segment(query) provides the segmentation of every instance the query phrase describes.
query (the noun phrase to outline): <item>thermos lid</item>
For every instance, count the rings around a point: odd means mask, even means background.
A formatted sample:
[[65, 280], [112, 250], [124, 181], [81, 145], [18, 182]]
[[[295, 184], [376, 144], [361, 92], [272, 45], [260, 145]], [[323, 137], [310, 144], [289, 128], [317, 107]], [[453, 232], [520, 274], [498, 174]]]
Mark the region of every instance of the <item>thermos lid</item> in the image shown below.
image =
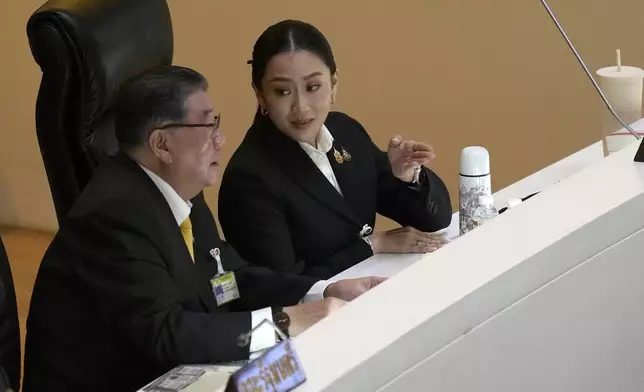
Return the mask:
[[485, 176], [490, 174], [490, 164], [489, 153], [484, 147], [478, 146], [470, 146], [463, 149], [461, 153], [460, 164], [460, 174], [464, 176]]

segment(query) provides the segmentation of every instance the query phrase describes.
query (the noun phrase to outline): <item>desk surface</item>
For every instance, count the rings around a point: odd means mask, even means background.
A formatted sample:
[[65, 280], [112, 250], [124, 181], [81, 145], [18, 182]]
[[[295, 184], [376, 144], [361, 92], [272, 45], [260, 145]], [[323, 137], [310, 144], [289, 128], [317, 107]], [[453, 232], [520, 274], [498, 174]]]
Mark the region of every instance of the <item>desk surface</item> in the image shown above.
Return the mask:
[[[602, 142], [597, 142], [531, 175], [495, 193], [495, 203], [498, 208], [504, 207], [509, 198], [517, 197], [521, 198], [549, 187], [584, 168], [599, 162], [603, 159], [603, 149]], [[335, 276], [332, 280], [376, 275], [380, 276], [391, 277], [408, 267], [426, 257], [431, 257], [431, 254], [378, 254]], [[214, 374], [210, 374], [185, 390], [186, 392], [217, 391], [223, 390], [222, 380]], [[458, 241], [458, 212], [453, 214], [451, 225], [447, 230], [447, 236], [454, 241]], [[644, 119], [633, 124], [634, 129], [644, 130]]]
[[[505, 188], [494, 193], [495, 204], [498, 209], [505, 207], [508, 199], [513, 198], [522, 198], [547, 188], [583, 169], [601, 161], [604, 157], [602, 142], [597, 142]], [[426, 257], [431, 257], [431, 254], [378, 254], [352, 267], [333, 277], [333, 280], [377, 275], [378, 276], [391, 277], [411, 265]], [[453, 214], [451, 223], [447, 230], [447, 237], [453, 240], [457, 240], [459, 235], [459, 217], [458, 211]], [[644, 119], [637, 122], [632, 126], [637, 130], [644, 129]]]

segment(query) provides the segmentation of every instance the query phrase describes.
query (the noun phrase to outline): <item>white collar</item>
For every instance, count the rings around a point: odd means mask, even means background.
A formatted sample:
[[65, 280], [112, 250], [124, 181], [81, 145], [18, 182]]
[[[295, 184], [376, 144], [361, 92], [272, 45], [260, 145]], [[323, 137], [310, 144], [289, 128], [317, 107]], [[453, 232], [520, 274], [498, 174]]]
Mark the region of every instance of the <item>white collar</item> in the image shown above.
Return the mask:
[[155, 184], [163, 195], [170, 207], [177, 224], [180, 225], [189, 217], [192, 205], [189, 201], [183, 200], [173, 188], [163, 179], [149, 169], [141, 165], [140, 166]]
[[317, 136], [316, 141], [317, 148], [314, 147], [307, 143], [303, 142], [299, 142], [299, 143], [303, 149], [308, 152], [314, 151], [321, 152], [325, 154], [331, 150], [333, 146], [334, 139], [327, 127], [323, 124], [321, 129]]

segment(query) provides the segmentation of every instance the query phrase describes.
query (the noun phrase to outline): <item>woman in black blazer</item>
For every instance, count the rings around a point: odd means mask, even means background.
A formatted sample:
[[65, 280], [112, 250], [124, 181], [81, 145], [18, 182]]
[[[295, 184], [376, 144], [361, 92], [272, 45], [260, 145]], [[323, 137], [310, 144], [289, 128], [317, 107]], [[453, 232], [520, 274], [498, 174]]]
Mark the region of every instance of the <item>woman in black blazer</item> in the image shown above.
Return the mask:
[[[432, 233], [448, 227], [451, 221], [452, 211], [449, 194], [442, 180], [426, 166], [435, 157], [432, 148], [424, 143], [392, 138], [386, 152], [379, 149], [359, 122], [341, 112], [330, 112], [337, 88], [336, 66], [330, 46], [324, 36], [313, 25], [288, 19], [270, 27], [260, 36], [253, 49], [252, 79], [259, 105], [253, 124], [225, 170], [219, 194], [219, 217], [226, 239], [247, 261], [281, 271], [288, 271], [327, 279], [377, 253], [432, 252], [444, 243], [443, 237]], [[390, 231], [372, 233], [377, 212], [397, 222], [403, 227]]]

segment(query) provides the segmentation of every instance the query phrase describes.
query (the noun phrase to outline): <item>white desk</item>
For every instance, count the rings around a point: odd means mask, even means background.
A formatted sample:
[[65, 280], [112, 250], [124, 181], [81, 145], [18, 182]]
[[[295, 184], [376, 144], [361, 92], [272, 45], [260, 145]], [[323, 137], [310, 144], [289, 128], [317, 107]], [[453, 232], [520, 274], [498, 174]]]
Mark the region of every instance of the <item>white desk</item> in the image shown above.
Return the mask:
[[634, 143], [623, 150], [571, 175], [523, 204], [397, 273], [393, 278], [318, 323], [293, 340], [309, 379], [297, 391], [399, 392], [416, 390], [502, 392], [548, 390], [602, 392], [608, 390], [641, 391], [644, 380], [642, 372], [630, 365], [644, 362], [644, 316], [635, 310], [644, 298], [644, 288], [638, 278], [644, 275], [644, 265], [641, 261], [641, 244], [644, 239], [644, 166], [632, 161], [639, 143]]
[[[531, 175], [495, 193], [495, 201], [498, 208], [504, 207], [508, 198], [517, 197], [521, 198], [545, 189], [573, 174], [603, 160], [603, 147], [601, 142], [597, 142]], [[432, 257], [424, 254], [407, 254], [401, 255], [381, 254], [370, 258], [355, 266], [335, 276], [334, 280], [374, 275], [390, 277], [426, 257]], [[187, 392], [223, 391], [224, 379], [209, 371], [197, 382], [183, 391]], [[458, 211], [453, 214], [451, 226], [447, 229], [449, 238], [458, 241]], [[644, 130], [644, 119], [631, 125], [637, 130]]]
[[[563, 159], [540, 170], [505, 188], [494, 193], [495, 204], [499, 209], [505, 207], [509, 198], [522, 198], [545, 189], [573, 174], [604, 159], [602, 142], [599, 141]], [[392, 276], [425, 257], [425, 254], [378, 254], [350, 268], [335, 276], [333, 280], [377, 275], [388, 277]], [[449, 239], [456, 240], [459, 235], [459, 216], [458, 211], [453, 214], [451, 224], [446, 231]], [[635, 130], [644, 130], [644, 118], [633, 124]]]

